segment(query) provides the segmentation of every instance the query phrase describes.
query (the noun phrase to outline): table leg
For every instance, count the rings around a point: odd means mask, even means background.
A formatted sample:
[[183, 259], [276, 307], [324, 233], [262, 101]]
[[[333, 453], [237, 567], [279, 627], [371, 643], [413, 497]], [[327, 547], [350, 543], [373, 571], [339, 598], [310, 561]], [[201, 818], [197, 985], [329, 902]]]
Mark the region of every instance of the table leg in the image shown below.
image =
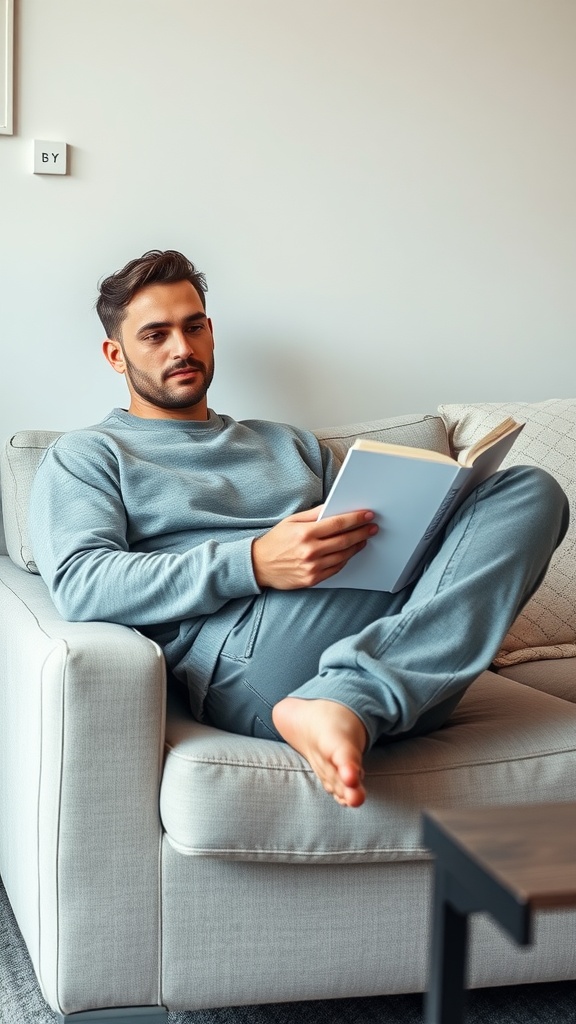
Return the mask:
[[468, 930], [468, 912], [456, 909], [450, 899], [450, 879], [445, 869], [437, 862], [435, 871], [430, 978], [425, 1001], [425, 1024], [462, 1024], [465, 1000], [465, 978]]

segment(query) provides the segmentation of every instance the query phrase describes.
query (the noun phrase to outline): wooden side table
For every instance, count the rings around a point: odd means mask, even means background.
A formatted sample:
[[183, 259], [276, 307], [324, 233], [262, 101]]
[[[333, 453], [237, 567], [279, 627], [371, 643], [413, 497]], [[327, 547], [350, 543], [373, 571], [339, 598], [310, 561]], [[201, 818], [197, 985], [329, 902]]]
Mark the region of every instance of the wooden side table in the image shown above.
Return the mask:
[[526, 945], [531, 942], [532, 915], [535, 910], [576, 906], [576, 803], [549, 804], [468, 808], [464, 810], [426, 811], [423, 815], [423, 841], [436, 857], [429, 989], [425, 1001], [425, 1024], [462, 1024], [464, 1009], [468, 914], [479, 911], [487, 911], [518, 944]]

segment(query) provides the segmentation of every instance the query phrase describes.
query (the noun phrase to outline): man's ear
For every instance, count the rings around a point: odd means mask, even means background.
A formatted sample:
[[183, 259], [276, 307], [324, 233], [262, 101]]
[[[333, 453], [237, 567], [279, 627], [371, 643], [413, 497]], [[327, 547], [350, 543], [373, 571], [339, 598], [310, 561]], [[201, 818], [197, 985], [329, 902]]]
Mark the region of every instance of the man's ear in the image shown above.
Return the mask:
[[126, 366], [124, 356], [120, 343], [114, 339], [107, 338], [103, 343], [102, 348], [103, 353], [106, 359], [115, 371], [121, 374], [125, 374]]

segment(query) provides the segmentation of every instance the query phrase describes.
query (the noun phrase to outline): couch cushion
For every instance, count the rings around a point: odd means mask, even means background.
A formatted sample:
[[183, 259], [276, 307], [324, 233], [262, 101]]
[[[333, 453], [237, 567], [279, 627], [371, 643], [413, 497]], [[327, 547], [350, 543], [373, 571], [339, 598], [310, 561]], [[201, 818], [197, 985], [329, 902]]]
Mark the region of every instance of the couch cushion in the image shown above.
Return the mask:
[[576, 707], [562, 700], [486, 671], [471, 687], [445, 727], [431, 735], [374, 748], [366, 758], [367, 802], [359, 809], [342, 808], [325, 793], [306, 761], [287, 744], [232, 735], [195, 722], [176, 697], [168, 713], [166, 759], [161, 789], [161, 817], [170, 843], [184, 855], [302, 863], [389, 861], [417, 860], [428, 856], [419, 836], [421, 808], [576, 799]]
[[450, 451], [446, 428], [441, 416], [422, 414], [411, 414], [385, 419], [355, 423], [316, 431], [317, 436], [330, 446], [340, 460], [344, 458], [348, 449], [358, 437], [362, 437], [395, 444], [401, 444], [433, 450], [449, 455]]
[[560, 658], [519, 663], [500, 669], [499, 674], [568, 701], [576, 703], [576, 658], [558, 657]]
[[46, 448], [59, 436], [59, 432], [49, 431], [23, 431], [16, 434], [7, 441], [1, 453], [0, 476], [4, 525], [7, 551], [14, 563], [32, 573], [37, 573], [37, 568], [33, 558], [28, 529], [28, 512], [31, 486], [40, 460]]
[[[29, 539], [28, 514], [30, 491], [36, 470], [45, 449], [60, 435], [56, 431], [23, 431], [16, 434], [6, 442], [1, 458], [1, 482], [7, 552], [16, 564], [33, 573], [37, 572]], [[381, 440], [427, 448], [449, 453], [446, 429], [440, 416], [416, 414], [331, 428], [316, 433], [332, 447], [338, 457], [342, 459], [347, 449], [359, 435]]]
[[4, 527], [4, 519], [2, 510], [1, 489], [0, 490], [0, 555], [7, 554], [7, 550], [5, 534]]
[[[503, 467], [519, 464], [537, 465], [547, 470], [558, 480], [568, 496], [572, 509], [576, 508], [576, 399], [552, 399], [536, 403], [516, 402], [440, 406], [440, 411], [446, 423], [454, 450], [458, 451], [474, 442], [508, 414], [526, 422], [524, 429], [503, 463]], [[494, 663], [500, 667], [534, 660], [576, 657], [576, 522], [574, 515], [566, 537], [554, 556], [544, 582], [512, 626]]]

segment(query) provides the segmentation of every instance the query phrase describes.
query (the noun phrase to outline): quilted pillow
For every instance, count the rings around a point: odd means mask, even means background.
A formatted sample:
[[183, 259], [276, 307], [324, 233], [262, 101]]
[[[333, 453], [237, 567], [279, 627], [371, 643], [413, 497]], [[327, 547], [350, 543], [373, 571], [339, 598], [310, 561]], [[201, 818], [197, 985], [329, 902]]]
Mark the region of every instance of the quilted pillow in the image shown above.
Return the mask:
[[[576, 510], [576, 399], [551, 399], [535, 403], [520, 402], [457, 404], [442, 405], [438, 408], [447, 426], [451, 444], [455, 453], [475, 442], [507, 415], [526, 421], [526, 426], [503, 463], [503, 467], [521, 464], [540, 466], [552, 474], [565, 490], [572, 508]], [[547, 576], [539, 589], [513, 624], [495, 662], [500, 667], [536, 660], [576, 657], [576, 524], [574, 518], [564, 541], [553, 557]]]

